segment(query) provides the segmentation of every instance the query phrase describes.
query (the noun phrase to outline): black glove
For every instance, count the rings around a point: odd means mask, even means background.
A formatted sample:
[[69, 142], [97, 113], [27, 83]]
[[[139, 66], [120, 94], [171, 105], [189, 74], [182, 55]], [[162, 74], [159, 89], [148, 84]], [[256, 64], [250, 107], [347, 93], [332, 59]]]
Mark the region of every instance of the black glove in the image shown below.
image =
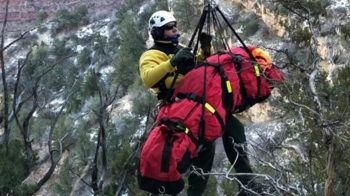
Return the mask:
[[206, 48], [211, 46], [211, 43], [213, 36], [205, 32], [201, 32], [199, 36], [199, 41], [201, 45], [201, 48]]
[[194, 62], [194, 55], [191, 51], [191, 48], [181, 48], [170, 61], [171, 65], [175, 67], [177, 67], [178, 72], [184, 75], [185, 74], [190, 70], [193, 68]]

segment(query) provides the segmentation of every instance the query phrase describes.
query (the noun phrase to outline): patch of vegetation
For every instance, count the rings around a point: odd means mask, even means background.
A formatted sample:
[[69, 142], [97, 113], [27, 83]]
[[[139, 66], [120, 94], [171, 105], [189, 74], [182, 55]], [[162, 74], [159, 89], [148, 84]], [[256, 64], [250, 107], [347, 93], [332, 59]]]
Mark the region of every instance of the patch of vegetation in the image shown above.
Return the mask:
[[350, 22], [348, 22], [340, 26], [340, 31], [342, 36], [346, 39], [350, 37]]
[[242, 24], [243, 30], [242, 28], [243, 32], [243, 35], [247, 37], [254, 35], [259, 29], [260, 26], [259, 23], [260, 20], [254, 20], [246, 19], [240, 22], [241, 26]]
[[293, 42], [299, 46], [301, 46], [302, 47], [307, 45], [310, 41], [312, 37], [312, 33], [310, 32], [309, 28], [304, 27], [297, 26], [294, 31], [292, 31], [290, 36], [292, 41]]
[[327, 7], [331, 5], [331, 4], [330, 0], [316, 0], [312, 1], [306, 0], [301, 0], [297, 1], [293, 0], [276, 0], [281, 6], [284, 9], [278, 9], [276, 10], [277, 14], [282, 14], [286, 15], [292, 11], [301, 16], [307, 17], [309, 15], [312, 17], [327, 16]]
[[23, 185], [20, 189], [18, 187], [24, 180], [27, 176], [26, 172], [27, 164], [27, 160], [23, 151], [24, 147], [23, 144], [20, 140], [13, 140], [8, 143], [8, 148], [4, 145], [0, 145], [0, 157], [1, 155], [0, 164], [0, 171], [1, 175], [0, 180], [0, 195], [29, 195], [33, 187]]
[[56, 23], [51, 30], [53, 34], [56, 34], [62, 31], [67, 31], [72, 30], [80, 26], [86, 25], [89, 24], [88, 11], [87, 7], [85, 5], [77, 8], [71, 11], [66, 9], [62, 9], [57, 12], [56, 15]]
[[70, 165], [69, 164], [68, 159], [66, 159], [61, 169], [60, 176], [59, 174], [58, 182], [54, 184], [52, 188], [54, 192], [58, 195], [69, 195], [71, 192], [73, 188], [73, 183], [74, 183], [73, 179], [74, 179], [69, 169]]
[[86, 48], [84, 48], [81, 52], [78, 57], [77, 62], [80, 67], [84, 69], [88, 67], [90, 65], [91, 61], [91, 56], [90, 56], [92, 52], [90, 49]]
[[37, 22], [40, 24], [44, 22], [48, 17], [48, 14], [45, 12], [38, 12], [37, 15]]

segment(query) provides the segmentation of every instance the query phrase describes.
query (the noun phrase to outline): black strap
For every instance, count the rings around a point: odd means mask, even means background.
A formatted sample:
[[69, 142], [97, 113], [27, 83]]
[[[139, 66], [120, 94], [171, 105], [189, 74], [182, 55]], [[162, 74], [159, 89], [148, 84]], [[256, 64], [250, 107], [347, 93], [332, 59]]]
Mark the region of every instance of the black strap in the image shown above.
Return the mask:
[[[192, 35], [192, 36], [188, 45], [188, 47], [192, 47], [192, 45], [197, 34], [199, 35], [202, 31], [207, 15], [208, 12], [207, 9], [204, 8], [201, 16], [194, 32]], [[197, 54], [199, 40], [199, 36], [197, 36], [197, 38], [193, 52], [195, 54]]]
[[235, 58], [233, 53], [230, 53], [231, 57], [232, 55], [234, 65], [235, 65], [237, 73], [239, 79], [240, 87], [240, 92], [242, 96], [242, 103], [241, 107], [237, 108], [235, 112], [239, 112], [249, 104], [247, 93], [246, 87], [245, 86], [243, 82], [243, 79], [241, 74], [242, 70], [242, 59], [236, 58]]
[[173, 146], [173, 142], [170, 137], [169, 135], [165, 135], [166, 139], [162, 154], [161, 171], [162, 172], [168, 172], [170, 167], [170, 161], [172, 153], [171, 154]]
[[[247, 94], [247, 90], [244, 84], [243, 79], [241, 74], [242, 70], [242, 64], [243, 60], [241, 56], [237, 54], [230, 52], [219, 51], [217, 54], [219, 55], [226, 54], [230, 55], [234, 64], [236, 68], [237, 74], [239, 78], [240, 86], [240, 92], [242, 96], [242, 101], [243, 101], [242, 105], [238, 106], [235, 111], [231, 112], [237, 113], [241, 112], [245, 110], [256, 102], [249, 98], [248, 98]], [[229, 81], [223, 69], [221, 64], [205, 62], [206, 63], [217, 68], [220, 75], [222, 79], [223, 93], [223, 99], [225, 107], [226, 108], [233, 108], [234, 98], [233, 94], [227, 93], [227, 87], [225, 88], [224, 84], [229, 82]], [[259, 65], [257, 64], [258, 66], [254, 65], [254, 61], [253, 63], [253, 69], [254, 69], [257, 81], [257, 92], [256, 97], [260, 97], [260, 85], [261, 87], [260, 78], [260, 72]]]
[[160, 125], [165, 125], [171, 130], [177, 132], [184, 132], [191, 140], [196, 146], [198, 145], [198, 141], [191, 131], [187, 128], [179, 121], [173, 121], [165, 117], [161, 118], [159, 123], [157, 124]]
[[234, 96], [232, 87], [230, 82], [222, 67], [223, 66], [219, 66], [218, 68], [217, 66], [218, 73], [220, 74], [221, 78], [221, 83], [223, 91], [222, 93], [223, 103], [225, 108], [227, 112], [231, 113], [231, 112], [233, 108], [234, 102]]
[[168, 73], [160, 79], [157, 83], [150, 87], [153, 88], [157, 88], [161, 89], [162, 84], [165, 88], [165, 80], [168, 76], [169, 78], [170, 73]]
[[160, 92], [157, 93], [157, 96], [158, 100], [166, 100], [167, 96], [167, 92], [168, 94], [169, 92], [170, 91], [171, 96], [174, 90], [173, 88], [169, 89], [166, 87], [166, 83], [165, 82], [166, 78], [171, 77], [169, 76], [174, 76], [175, 78], [174, 73], [169, 73], [161, 79], [158, 83], [152, 86], [152, 88], [156, 88], [156, 87], [158, 88]]
[[[230, 82], [222, 66], [222, 64], [216, 63], [211, 63], [206, 61], [201, 65], [207, 65], [212, 66], [216, 68], [221, 78], [221, 85], [223, 90], [222, 95], [223, 103], [225, 108], [227, 112], [231, 112], [233, 108], [234, 102], [234, 93]], [[217, 54], [219, 55], [226, 54], [226, 52], [218, 52]]]
[[[178, 98], [182, 99], [187, 98], [201, 104], [208, 107], [205, 107], [216, 117], [219, 122], [222, 129], [223, 131], [225, 127], [225, 125], [223, 119], [218, 112], [208, 103], [201, 97], [193, 93], [179, 93], [175, 96]], [[214, 109], [214, 111], [212, 110]]]
[[[160, 127], [160, 125], [164, 125], [168, 127], [171, 131], [178, 132], [184, 132], [191, 140], [196, 146], [198, 149], [198, 141], [191, 131], [187, 128], [179, 121], [178, 122], [174, 121], [171, 120], [165, 117], [163, 117], [158, 124]], [[172, 154], [171, 154], [173, 146], [173, 141], [174, 143], [173, 137], [172, 139], [171, 134], [168, 134], [164, 137], [166, 137], [166, 141], [164, 146], [162, 156], [161, 171], [164, 172], [168, 172], [170, 167], [170, 161]]]

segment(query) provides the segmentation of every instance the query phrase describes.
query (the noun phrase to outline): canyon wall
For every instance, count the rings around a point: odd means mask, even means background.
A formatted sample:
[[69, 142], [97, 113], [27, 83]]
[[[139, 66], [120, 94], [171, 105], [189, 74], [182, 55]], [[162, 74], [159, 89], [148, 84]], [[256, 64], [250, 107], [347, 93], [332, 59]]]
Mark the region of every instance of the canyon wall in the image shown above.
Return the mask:
[[[37, 14], [39, 12], [46, 12], [48, 15], [48, 20], [54, 17], [56, 12], [61, 9], [66, 9], [70, 10], [80, 6], [84, 5], [88, 8], [89, 14], [107, 13], [111, 13], [113, 9], [114, 9], [124, 1], [122, 0], [100, 0], [96, 1], [86, 0], [9, 0], [8, 12], [7, 21], [7, 32], [19, 32], [27, 29], [31, 27], [36, 24]], [[0, 21], [1, 27], [5, 17], [7, 0], [0, 0]]]

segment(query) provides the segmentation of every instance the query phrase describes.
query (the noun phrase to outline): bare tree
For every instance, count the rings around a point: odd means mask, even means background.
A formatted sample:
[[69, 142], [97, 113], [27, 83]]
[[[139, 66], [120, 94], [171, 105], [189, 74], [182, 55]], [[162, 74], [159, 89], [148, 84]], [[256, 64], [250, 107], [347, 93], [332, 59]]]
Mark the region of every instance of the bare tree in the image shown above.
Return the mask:
[[[8, 78], [10, 77], [6, 70], [10, 68], [10, 63], [5, 62], [5, 51], [14, 46], [21, 41], [28, 38], [26, 36], [38, 27], [36, 27], [22, 33], [12, 41], [5, 46], [5, 43], [7, 36], [6, 28], [7, 24], [9, 5], [10, 0], [6, 0], [5, 13], [1, 33], [0, 58], [3, 94], [2, 111], [1, 115], [3, 120], [4, 133], [1, 137], [0, 145], [5, 145], [8, 149], [8, 143], [11, 139], [10, 134], [12, 129], [16, 124], [20, 132], [23, 140], [25, 155], [26, 153], [27, 161], [26, 176], [28, 176], [33, 169], [34, 153], [32, 145], [31, 125], [35, 118], [35, 113], [48, 106], [49, 102], [61, 95], [55, 97], [53, 96], [48, 99], [44, 96], [43, 92], [48, 90], [43, 87], [42, 78], [47, 76], [52, 72], [54, 68], [58, 66], [64, 61], [73, 56], [70, 54], [59, 59], [55, 62], [46, 63], [43, 58], [42, 61], [46, 67], [29, 78], [22, 72], [26, 67], [33, 54], [33, 47], [29, 48], [24, 59], [17, 59], [17, 65], [14, 78]], [[49, 140], [48, 142], [51, 164], [50, 168], [43, 178], [39, 180], [32, 191], [36, 191], [48, 181], [53, 173], [61, 156], [62, 152], [65, 148], [62, 143], [66, 136], [65, 136], [59, 140], [59, 146], [58, 155], [53, 154], [55, 151], [52, 147], [52, 137], [56, 123], [68, 102], [70, 95], [75, 91], [73, 91], [64, 99], [65, 101], [60, 110], [56, 115], [50, 128]], [[74, 89], [74, 83], [71, 88]], [[10, 82], [14, 80], [14, 84]]]
[[[98, 90], [98, 94], [99, 106], [98, 111], [94, 111], [97, 118], [98, 127], [98, 134], [96, 148], [94, 158], [92, 165], [91, 186], [94, 192], [94, 195], [103, 195], [103, 187], [106, 176], [107, 169], [106, 142], [106, 127], [110, 120], [110, 113], [114, 108], [108, 106], [111, 106], [117, 98], [119, 90], [119, 84], [110, 96], [107, 92], [110, 90], [103, 88], [103, 83], [100, 83], [100, 79], [97, 75], [93, 69], [93, 78], [96, 85], [99, 86]], [[100, 168], [99, 165], [100, 150], [101, 152], [101, 156], [102, 162]]]
[[[50, 156], [50, 160], [51, 164], [49, 169], [45, 174], [38, 182], [35, 189], [34, 188], [34, 192], [38, 191], [51, 177], [53, 173], [56, 168], [58, 163], [60, 160], [62, 156], [63, 151], [66, 150], [65, 145], [64, 147], [63, 142], [69, 134], [67, 133], [61, 138], [58, 141], [58, 150], [53, 149], [52, 142], [53, 144], [53, 134], [58, 120], [66, 106], [70, 98], [74, 93], [75, 82], [72, 87], [70, 92], [61, 107], [59, 111], [54, 118], [50, 127], [48, 145], [48, 149]], [[59, 153], [54, 153], [56, 151]]]

